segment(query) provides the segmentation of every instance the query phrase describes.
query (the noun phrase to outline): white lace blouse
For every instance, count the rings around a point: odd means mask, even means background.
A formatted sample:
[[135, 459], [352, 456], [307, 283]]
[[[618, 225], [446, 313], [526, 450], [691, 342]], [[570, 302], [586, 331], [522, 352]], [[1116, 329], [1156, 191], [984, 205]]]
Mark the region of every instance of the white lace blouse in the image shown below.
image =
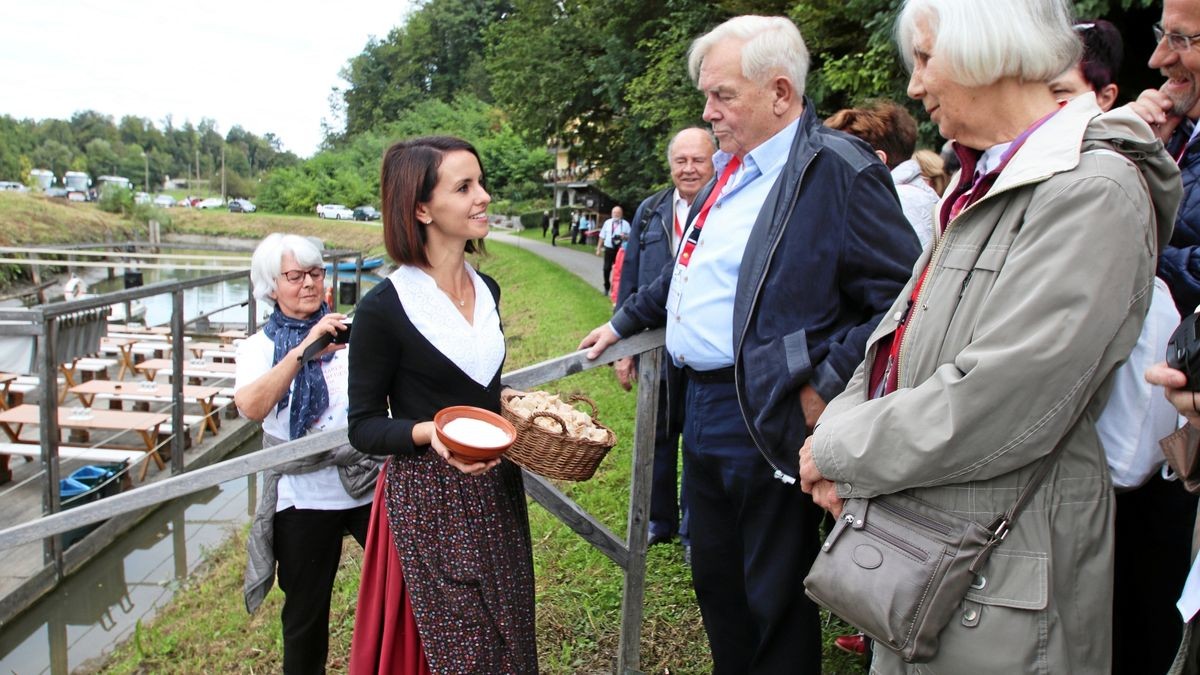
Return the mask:
[[475, 298], [473, 322], [468, 323], [449, 296], [440, 289], [430, 275], [415, 266], [402, 265], [389, 275], [405, 313], [418, 331], [438, 350], [457, 365], [464, 373], [483, 386], [490, 384], [505, 356], [505, 348], [497, 306], [490, 291], [480, 276], [468, 264], [464, 264], [474, 284]]

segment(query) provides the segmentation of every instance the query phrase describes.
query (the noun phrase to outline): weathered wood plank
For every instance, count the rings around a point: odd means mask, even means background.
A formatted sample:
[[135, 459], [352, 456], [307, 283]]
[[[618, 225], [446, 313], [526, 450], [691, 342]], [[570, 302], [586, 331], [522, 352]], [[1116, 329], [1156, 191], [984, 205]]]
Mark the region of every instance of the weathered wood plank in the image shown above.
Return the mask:
[[626, 356], [633, 356], [663, 345], [665, 332], [659, 329], [654, 331], [648, 331], [623, 340], [609, 348], [595, 361], [587, 359], [585, 351], [577, 351], [502, 375], [502, 380], [506, 385], [519, 389], [528, 389], [552, 381], [610, 363]]
[[522, 469], [525, 490], [527, 494], [562, 522], [603, 553], [624, 570], [627, 565], [628, 555], [624, 543], [613, 533], [559, 490], [545, 478]]
[[640, 355], [638, 366], [638, 397], [635, 427], [635, 436], [628, 521], [628, 550], [629, 562], [626, 566], [621, 608], [622, 618], [618, 649], [617, 673], [640, 673], [640, 634], [643, 617], [647, 544], [658, 404], [661, 381], [661, 357], [664, 350], [660, 348]]

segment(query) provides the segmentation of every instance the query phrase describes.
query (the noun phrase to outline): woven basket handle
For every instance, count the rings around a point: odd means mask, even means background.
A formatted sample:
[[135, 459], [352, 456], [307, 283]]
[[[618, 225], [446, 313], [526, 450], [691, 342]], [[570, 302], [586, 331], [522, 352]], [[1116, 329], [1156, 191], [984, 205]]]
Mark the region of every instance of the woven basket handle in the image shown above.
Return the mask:
[[591, 409], [590, 416], [594, 419], [596, 418], [598, 410], [594, 401], [588, 397], [582, 394], [573, 394], [567, 398], [568, 403], [582, 402], [587, 404]]
[[[562, 418], [558, 415], [552, 412], [546, 411], [535, 411], [528, 418], [530, 424], [533, 424], [535, 419], [539, 417], [547, 417], [557, 422], [561, 427], [560, 435], [567, 436], [567, 426]], [[554, 433], [550, 430], [546, 429], [542, 428], [549, 433]]]

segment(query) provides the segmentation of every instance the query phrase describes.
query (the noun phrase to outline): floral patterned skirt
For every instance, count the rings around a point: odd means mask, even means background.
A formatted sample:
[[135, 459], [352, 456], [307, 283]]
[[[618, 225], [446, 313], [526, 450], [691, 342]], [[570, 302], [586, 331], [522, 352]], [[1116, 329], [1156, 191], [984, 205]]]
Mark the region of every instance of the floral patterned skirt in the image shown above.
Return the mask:
[[[507, 461], [481, 476], [469, 476], [452, 467], [431, 451], [411, 456], [390, 459], [374, 503], [372, 529], [391, 536], [368, 537], [351, 658], [351, 673], [420, 673], [425, 666], [433, 673], [537, 673], [531, 544], [525, 498], [519, 468]], [[414, 649], [410, 639], [414, 624], [419, 637]]]

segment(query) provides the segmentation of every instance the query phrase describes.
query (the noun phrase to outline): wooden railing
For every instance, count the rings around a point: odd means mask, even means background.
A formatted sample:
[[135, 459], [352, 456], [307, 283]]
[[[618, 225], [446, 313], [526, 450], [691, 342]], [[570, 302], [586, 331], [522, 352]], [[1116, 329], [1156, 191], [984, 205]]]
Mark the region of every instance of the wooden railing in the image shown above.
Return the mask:
[[[626, 356], [640, 355], [629, 508], [625, 538], [618, 536], [543, 477], [523, 471], [524, 486], [528, 495], [624, 570], [622, 617], [617, 658], [617, 673], [635, 673], [639, 671], [652, 465], [663, 339], [662, 329], [623, 339], [594, 361], [588, 360], [583, 352], [574, 352], [502, 375], [504, 383], [518, 389], [532, 389], [552, 381], [600, 366]], [[66, 531], [164, 503], [168, 501], [301, 458], [324, 452], [347, 442], [345, 429], [312, 435], [178, 475], [66, 511], [54, 512], [37, 520], [0, 530], [0, 549], [46, 539], [56, 540]], [[183, 456], [182, 448], [172, 458]]]

